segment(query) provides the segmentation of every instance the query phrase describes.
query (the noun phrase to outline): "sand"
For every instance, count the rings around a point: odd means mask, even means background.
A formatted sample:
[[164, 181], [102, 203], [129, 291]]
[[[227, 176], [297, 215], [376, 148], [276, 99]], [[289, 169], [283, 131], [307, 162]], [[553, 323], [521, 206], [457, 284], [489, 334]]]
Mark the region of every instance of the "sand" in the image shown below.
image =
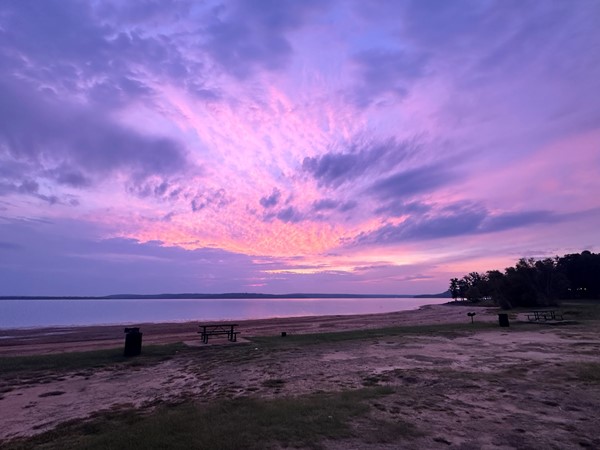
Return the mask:
[[[450, 307], [443, 305], [428, 305], [416, 310], [379, 314], [280, 318], [242, 321], [237, 321], [243, 342], [243, 337], [278, 335], [282, 331], [289, 333], [317, 333], [325, 331], [338, 331], [386, 327], [391, 326], [451, 323], [467, 321], [466, 312], [473, 311], [472, 307], [454, 305]], [[91, 326], [89, 327], [60, 327], [29, 329], [0, 330], [0, 356], [44, 354], [72, 351], [83, 351], [107, 348], [123, 345], [124, 339], [124, 326]], [[144, 344], [165, 344], [185, 341], [189, 342], [198, 339], [198, 322], [186, 322], [182, 323], [145, 323], [130, 325], [140, 327]], [[485, 314], [477, 320], [497, 320], [494, 315]]]
[[[511, 317], [511, 328], [495, 328], [475, 333], [408, 335], [345, 341], [287, 348], [276, 352], [265, 351], [251, 339], [257, 336], [279, 336], [283, 330], [290, 335], [315, 332], [447, 323], [469, 323], [467, 306], [433, 305], [414, 311], [371, 315], [288, 318], [238, 322], [242, 337], [238, 343], [215, 339], [207, 346], [198, 342], [197, 323], [169, 324], [141, 324], [145, 344], [183, 342], [203, 348], [201, 361], [177, 357], [149, 367], [131, 368], [90, 369], [11, 385], [0, 401], [0, 440], [40, 433], [68, 420], [89, 417], [93, 412], [124, 407], [150, 407], [160, 402], [191, 398], [207, 402], [219, 398], [253, 395], [269, 398], [279, 396], [359, 388], [370, 385], [393, 385], [399, 394], [378, 401], [376, 412], [385, 420], [408, 419], [424, 432], [423, 437], [415, 438], [407, 448], [559, 448], [600, 447], [598, 410], [600, 391], [598, 384], [581, 382], [574, 374], [581, 364], [598, 362], [600, 351], [600, 330], [575, 324], [551, 327], [525, 323], [520, 317]], [[123, 328], [110, 326], [63, 329], [15, 330], [0, 333], [0, 355], [19, 355], [88, 350], [123, 346]], [[214, 360], [210, 348], [236, 347], [252, 353], [251, 358]], [[497, 322], [496, 310], [476, 307], [476, 321]], [[365, 446], [360, 442], [328, 442], [329, 448], [347, 448]]]

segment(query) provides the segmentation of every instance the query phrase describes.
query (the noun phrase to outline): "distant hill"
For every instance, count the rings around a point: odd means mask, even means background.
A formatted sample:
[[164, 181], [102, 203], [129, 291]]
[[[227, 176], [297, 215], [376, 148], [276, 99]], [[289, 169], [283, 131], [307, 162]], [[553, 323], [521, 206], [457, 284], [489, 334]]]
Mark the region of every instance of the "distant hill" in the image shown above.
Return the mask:
[[448, 290], [444, 292], [437, 294], [425, 294], [411, 296], [414, 298], [452, 298], [451, 292], [452, 291]]

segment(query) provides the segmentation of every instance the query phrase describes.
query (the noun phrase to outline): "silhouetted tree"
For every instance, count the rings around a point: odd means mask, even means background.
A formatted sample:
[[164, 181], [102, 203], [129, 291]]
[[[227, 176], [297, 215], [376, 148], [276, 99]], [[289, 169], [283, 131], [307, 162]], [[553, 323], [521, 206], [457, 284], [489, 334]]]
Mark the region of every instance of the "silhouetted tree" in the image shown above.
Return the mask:
[[500, 306], [505, 309], [511, 308], [510, 307], [506, 294], [507, 288], [507, 283], [506, 276], [501, 272], [497, 270], [491, 270], [486, 273], [487, 277], [487, 282], [488, 294], [496, 304]]
[[459, 287], [459, 282], [458, 278], [452, 278], [450, 281], [450, 292], [452, 297], [454, 301], [456, 301], [460, 294]]
[[466, 296], [467, 300], [474, 302], [479, 301], [481, 298], [481, 293], [480, 289], [476, 286], [475, 287], [474, 285], [469, 287], [466, 293]]
[[459, 295], [463, 301], [464, 300], [465, 300], [467, 292], [470, 286], [470, 285], [468, 277], [462, 277], [458, 282]]
[[518, 306], [544, 306], [556, 304], [559, 298], [600, 298], [600, 254], [595, 254], [585, 250], [580, 254], [571, 254], [559, 257], [536, 260], [532, 258], [523, 258], [518, 261], [515, 266], [506, 268], [504, 273], [497, 270], [492, 270], [483, 274], [472, 272], [460, 279], [455, 278], [451, 279], [451, 290], [456, 289], [452, 294], [474, 301], [484, 298], [491, 298], [496, 304], [506, 309]]
[[584, 298], [582, 299], [600, 298], [600, 254], [594, 254], [587, 250], [579, 254], [567, 254], [557, 260], [557, 270], [564, 275], [568, 283], [563, 289], [561, 293], [561, 298]]
[[538, 298], [535, 283], [536, 278], [535, 269], [535, 260], [532, 258], [527, 259], [521, 258], [514, 267], [505, 268], [505, 273], [507, 284], [507, 291], [508, 303], [510, 307], [519, 306], [538, 306]]

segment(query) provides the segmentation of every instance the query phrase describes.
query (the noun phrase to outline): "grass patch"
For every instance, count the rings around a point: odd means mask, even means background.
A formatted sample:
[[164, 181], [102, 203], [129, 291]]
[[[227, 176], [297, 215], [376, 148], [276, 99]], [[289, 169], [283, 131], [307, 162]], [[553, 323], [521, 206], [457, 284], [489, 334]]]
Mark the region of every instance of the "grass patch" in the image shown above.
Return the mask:
[[476, 322], [473, 324], [464, 322], [464, 324], [448, 324], [413, 326], [387, 327], [385, 328], [343, 331], [326, 333], [305, 334], [289, 335], [283, 339], [280, 337], [254, 337], [250, 340], [255, 344], [259, 344], [265, 347], [274, 347], [272, 348], [293, 346], [332, 343], [357, 340], [378, 339], [402, 336], [442, 336], [451, 338], [461, 336], [475, 332], [497, 329], [498, 325], [495, 323], [483, 322]]
[[398, 439], [409, 439], [419, 437], [425, 435], [417, 427], [410, 423], [399, 419], [397, 419], [393, 422], [381, 420], [372, 421], [369, 426], [373, 431], [364, 435], [365, 442], [369, 444], [391, 444], [400, 440]]
[[285, 382], [285, 380], [279, 379], [269, 379], [262, 382], [262, 386], [264, 387], [273, 388], [280, 388], [284, 386]]
[[143, 348], [141, 355], [133, 358], [123, 357], [123, 348], [80, 352], [76, 352], [56, 354], [9, 357], [0, 357], [0, 371], [4, 379], [33, 376], [38, 373], [50, 371], [54, 374], [93, 368], [97, 369], [117, 365], [141, 366], [151, 364], [171, 358], [180, 352], [186, 351], [187, 347], [182, 344], [171, 344], [167, 345], [150, 345]]
[[[12, 450], [29, 448], [44, 449], [73, 449], [77, 448], [96, 449], [118, 448], [151, 449], [161, 448], [178, 449], [262, 449], [288, 447], [321, 448], [321, 442], [326, 439], [365, 438], [362, 433], [357, 435], [353, 425], [354, 420], [368, 421], [369, 401], [391, 394], [392, 388], [374, 388], [267, 400], [256, 398], [245, 398], [215, 402], [206, 406], [190, 402], [160, 407], [146, 414], [132, 409], [104, 413], [91, 420], [72, 422], [35, 437], [3, 443], [3, 448]], [[371, 419], [369, 428], [373, 430], [368, 439], [377, 439], [378, 427], [384, 431], [385, 441], [404, 436], [412, 436], [415, 428], [403, 423], [398, 425]]]
[[572, 299], [570, 300], [560, 300], [558, 305], [545, 307], [543, 306], [519, 307], [504, 311], [499, 311], [510, 315], [519, 313], [526, 314], [534, 310], [552, 309], [556, 310], [562, 314], [565, 320], [588, 321], [600, 321], [600, 299], [593, 300], [581, 299]]
[[378, 386], [380, 381], [382, 381], [381, 377], [377, 375], [371, 375], [373, 376], [368, 376], [363, 378], [362, 382], [363, 386]]
[[42, 398], [46, 397], [55, 396], [59, 396], [65, 394], [65, 392], [63, 391], [50, 391], [38, 395], [38, 397]]
[[580, 363], [577, 368], [576, 373], [579, 379], [586, 382], [593, 383], [600, 383], [600, 363]]
[[561, 302], [560, 308], [562, 311], [565, 319], [571, 319], [579, 321], [596, 321], [600, 320], [600, 300], [565, 300]]

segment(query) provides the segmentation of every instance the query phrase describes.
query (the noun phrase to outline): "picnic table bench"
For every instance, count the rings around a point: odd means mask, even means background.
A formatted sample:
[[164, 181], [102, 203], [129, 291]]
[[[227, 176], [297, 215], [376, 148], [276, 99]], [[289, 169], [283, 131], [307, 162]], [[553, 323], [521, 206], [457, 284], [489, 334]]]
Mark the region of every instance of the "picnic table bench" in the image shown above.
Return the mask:
[[207, 324], [205, 325], [199, 325], [200, 331], [197, 332], [201, 335], [202, 342], [206, 344], [208, 343], [209, 336], [213, 336], [226, 335], [230, 342], [237, 342], [237, 336], [240, 332], [234, 330], [239, 324]]
[[531, 312], [527, 314], [527, 318], [530, 322], [533, 321], [548, 321], [552, 320], [555, 321], [559, 320], [563, 320], [562, 314], [553, 310], [536, 310]]

